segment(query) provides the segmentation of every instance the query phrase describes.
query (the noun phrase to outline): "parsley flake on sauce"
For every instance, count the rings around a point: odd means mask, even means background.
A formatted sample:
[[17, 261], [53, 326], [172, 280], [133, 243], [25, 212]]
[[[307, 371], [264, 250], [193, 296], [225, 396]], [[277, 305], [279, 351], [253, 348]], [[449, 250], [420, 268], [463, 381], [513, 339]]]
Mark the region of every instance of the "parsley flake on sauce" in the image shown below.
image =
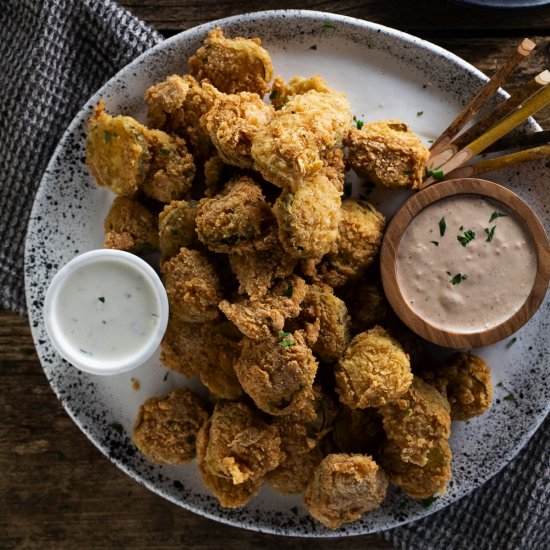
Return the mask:
[[502, 212], [494, 211], [491, 216], [489, 220], [489, 223], [493, 222], [496, 219], [500, 217], [505, 217], [508, 215]]
[[436, 246], [439, 246], [439, 242], [437, 241], [429, 241]]
[[456, 285], [469, 278], [468, 275], [464, 274], [458, 273], [450, 281], [452, 285]]
[[103, 303], [105, 303], [105, 297], [101, 296], [102, 297], [98, 297], [98, 300]]
[[493, 226], [490, 230], [487, 228], [485, 228], [485, 233], [486, 231], [487, 237], [486, 242], [491, 242], [494, 236], [495, 230], [496, 230], [496, 226]]
[[442, 236], [444, 236], [446, 229], [446, 222], [444, 217], [442, 217], [439, 222], [439, 228], [441, 237]]
[[317, 50], [317, 45], [315, 44], [311, 46], [308, 48], [311, 50]]
[[323, 25], [324, 28], [329, 28], [333, 29], [336, 28], [332, 23], [328, 22], [324, 22]]
[[424, 113], [423, 111], [419, 111], [416, 113], [417, 117], [418, 117], [422, 116]]
[[457, 236], [457, 240], [458, 240], [464, 248], [467, 244], [474, 239], [476, 235], [474, 231], [470, 229], [470, 230], [465, 231], [463, 236]]

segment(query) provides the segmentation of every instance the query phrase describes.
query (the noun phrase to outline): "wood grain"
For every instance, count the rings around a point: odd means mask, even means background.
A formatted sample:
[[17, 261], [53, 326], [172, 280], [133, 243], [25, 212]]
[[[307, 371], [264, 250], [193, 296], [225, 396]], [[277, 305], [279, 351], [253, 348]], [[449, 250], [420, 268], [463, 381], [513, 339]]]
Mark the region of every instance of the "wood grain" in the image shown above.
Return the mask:
[[[227, 527], [178, 508], [140, 486], [110, 463], [83, 435], [61, 407], [46, 380], [35, 352], [27, 320], [10, 312], [0, 311], [0, 447], [0, 511], [0, 548], [35, 549], [149, 548], [245, 549], [254, 548], [274, 549], [283, 544], [290, 549], [306, 548], [343, 550], [392, 548], [379, 537], [369, 536], [330, 541], [279, 538]], [[513, 73], [508, 91], [513, 91], [547, 67], [550, 48], [550, 12], [548, 8], [507, 12], [462, 7], [445, 0], [391, 0], [307, 0], [298, 4], [283, 0], [279, 2], [222, 0], [124, 0], [123, 5], [168, 36], [211, 20], [246, 12], [278, 8], [300, 8], [332, 12], [365, 19], [415, 34], [451, 51], [489, 75], [510, 56], [520, 39], [528, 35], [538, 46], [527, 63]], [[550, 109], [546, 109], [536, 116], [544, 128], [550, 129]]]

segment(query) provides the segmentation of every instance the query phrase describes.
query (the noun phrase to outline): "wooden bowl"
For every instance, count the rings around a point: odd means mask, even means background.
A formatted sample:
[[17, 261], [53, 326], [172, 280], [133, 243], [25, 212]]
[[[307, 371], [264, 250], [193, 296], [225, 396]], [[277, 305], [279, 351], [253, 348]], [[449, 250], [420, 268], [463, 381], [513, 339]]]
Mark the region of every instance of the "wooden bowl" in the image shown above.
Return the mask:
[[[535, 314], [547, 291], [550, 278], [550, 246], [543, 226], [535, 214], [527, 204], [513, 192], [502, 186], [485, 180], [470, 178], [450, 180], [435, 184], [415, 194], [397, 212], [390, 223], [384, 237], [381, 250], [381, 273], [383, 286], [388, 300], [396, 313], [406, 325], [421, 337], [440, 345], [452, 348], [473, 348], [491, 344], [508, 337], [522, 326]], [[537, 270], [532, 288], [524, 304], [505, 321], [485, 330], [474, 332], [456, 332], [435, 326], [416, 312], [406, 300], [398, 283], [397, 268], [397, 253], [401, 238], [411, 221], [420, 211], [439, 200], [461, 194], [477, 195], [501, 202], [523, 225], [533, 242], [537, 261]]]

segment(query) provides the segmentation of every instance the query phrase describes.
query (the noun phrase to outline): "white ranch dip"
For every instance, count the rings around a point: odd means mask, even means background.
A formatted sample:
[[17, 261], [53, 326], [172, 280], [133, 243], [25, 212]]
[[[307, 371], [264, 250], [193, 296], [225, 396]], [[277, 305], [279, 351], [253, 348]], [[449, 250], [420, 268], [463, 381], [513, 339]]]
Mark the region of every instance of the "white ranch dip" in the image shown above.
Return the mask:
[[82, 265], [70, 272], [63, 284], [63, 289], [58, 298], [56, 313], [57, 321], [64, 339], [74, 348], [75, 352], [100, 360], [114, 361], [137, 354], [155, 337], [160, 318], [160, 303], [151, 282], [134, 268], [123, 261], [100, 260], [96, 262]]
[[537, 268], [537, 259], [532, 239], [516, 218], [502, 203], [476, 195], [458, 195], [440, 200], [422, 210], [407, 227], [398, 245], [396, 271], [398, 284], [408, 304], [418, 315], [436, 327], [462, 333], [476, 332], [494, 327], [508, 319], [523, 305], [533, 286]]

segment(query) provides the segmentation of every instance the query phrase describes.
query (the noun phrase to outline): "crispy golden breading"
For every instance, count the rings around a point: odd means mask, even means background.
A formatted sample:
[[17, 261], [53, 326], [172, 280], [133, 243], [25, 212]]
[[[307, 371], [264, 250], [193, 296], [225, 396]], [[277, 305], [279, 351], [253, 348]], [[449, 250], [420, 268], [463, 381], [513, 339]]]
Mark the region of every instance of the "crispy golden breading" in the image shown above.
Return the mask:
[[335, 369], [336, 390], [340, 397], [340, 401], [351, 408], [366, 408], [379, 406], [398, 398], [406, 393], [413, 379], [408, 357], [399, 343], [391, 337], [383, 328], [377, 326], [370, 330], [359, 334], [354, 337]]
[[204, 90], [196, 80], [190, 75], [181, 76], [171, 75], [166, 80], [151, 87], [147, 90], [145, 97], [148, 107], [148, 122], [151, 127], [159, 129], [171, 134], [175, 134], [185, 139], [194, 157], [202, 160], [208, 156], [212, 148], [211, 141], [205, 127], [201, 122], [201, 117], [213, 106], [214, 98], [208, 91]]
[[352, 127], [346, 142], [348, 149], [348, 161], [355, 172], [361, 177], [366, 178], [377, 186], [391, 188], [409, 188], [414, 189], [419, 187], [424, 177], [426, 164], [429, 158], [429, 151], [421, 142], [417, 135], [413, 133], [405, 123], [397, 120], [371, 122], [364, 124], [361, 130]]
[[330, 251], [317, 267], [318, 275], [323, 282], [335, 288], [358, 279], [375, 259], [379, 251], [385, 227], [385, 218], [374, 206], [367, 202], [354, 199], [347, 199], [342, 202], [341, 209], [341, 218], [338, 229], [338, 236]]
[[334, 422], [332, 437], [340, 452], [351, 453], [359, 453], [373, 455], [377, 455], [379, 449], [385, 439], [385, 435], [382, 424], [382, 418], [376, 409], [372, 408], [366, 409], [351, 409], [342, 405]]
[[281, 187], [293, 189], [305, 179], [314, 175], [323, 167], [322, 155], [326, 152], [340, 147], [344, 138], [348, 133], [351, 122], [350, 105], [344, 94], [328, 91], [323, 93], [312, 90], [293, 96], [275, 115], [271, 122], [257, 133], [253, 142], [251, 152], [256, 168], [266, 180]]
[[269, 97], [273, 106], [277, 109], [282, 108], [288, 101], [293, 96], [305, 93], [312, 90], [322, 93], [330, 93], [327, 83], [318, 74], [308, 78], [298, 76], [292, 77], [287, 83], [280, 76], [276, 76], [271, 87], [271, 92]]
[[236, 341], [233, 337], [229, 337], [223, 329], [224, 323], [217, 325], [206, 345], [207, 347], [209, 360], [207, 365], [199, 371], [199, 376], [201, 381], [210, 391], [214, 396], [234, 400], [240, 397], [243, 392], [240, 384], [236, 375], [234, 367], [240, 356], [242, 348], [240, 338]]
[[127, 116], [111, 116], [104, 112], [104, 102], [100, 100], [88, 124], [86, 146], [86, 162], [98, 184], [107, 188], [116, 194], [122, 196], [133, 196], [144, 181], [150, 169], [151, 154], [145, 133], [147, 129], [132, 118]]
[[338, 289], [338, 295], [343, 299], [347, 306], [351, 317], [351, 328], [353, 335], [369, 329], [378, 324], [385, 324], [391, 312], [391, 308], [385, 296], [382, 286], [377, 281], [373, 281], [367, 277], [363, 277], [352, 283]]
[[184, 322], [202, 322], [215, 319], [218, 315], [218, 305], [223, 297], [221, 284], [214, 268], [206, 256], [200, 252], [182, 247], [177, 255], [161, 263], [160, 267], [169, 302], [171, 313]]
[[171, 136], [159, 130], [151, 130], [147, 129], [145, 133], [152, 157], [149, 173], [140, 187], [144, 194], [160, 202], [166, 203], [183, 198], [190, 188], [195, 174], [195, 166], [192, 155], [188, 152], [186, 144], [182, 138], [175, 136]]
[[344, 188], [345, 174], [346, 172], [344, 154], [341, 149], [332, 149], [322, 155], [323, 166], [320, 171], [329, 179], [339, 194], [342, 194]]
[[165, 206], [159, 217], [159, 246], [162, 260], [166, 260], [176, 255], [183, 246], [187, 248], [195, 246], [198, 242], [198, 237], [196, 233], [196, 223], [197, 201], [192, 200], [186, 201], [173, 201], [169, 204]]
[[430, 450], [437, 444], [440, 439], [448, 439], [450, 435], [450, 409], [448, 401], [433, 387], [415, 376], [407, 392], [397, 399], [379, 408], [383, 418], [384, 429], [389, 440], [393, 441], [401, 448], [401, 459], [405, 462], [410, 462], [419, 466], [423, 466], [427, 463]]
[[211, 198], [204, 198], [199, 201], [196, 218], [196, 228], [199, 239], [211, 250], [215, 252], [237, 252], [251, 249], [253, 240], [260, 236], [262, 221], [270, 215], [269, 206], [265, 200], [260, 186], [247, 176], [242, 176], [233, 179], [227, 184], [222, 192]]
[[349, 329], [350, 319], [346, 305], [341, 299], [334, 295], [332, 289], [327, 286], [312, 285], [308, 287], [306, 296], [301, 305], [301, 311], [299, 316], [296, 320], [298, 324], [305, 324], [314, 325], [318, 320], [319, 330], [315, 342], [311, 344], [312, 351], [323, 362], [333, 362], [339, 359], [350, 342], [350, 333]]
[[316, 467], [305, 491], [304, 500], [305, 505], [311, 515], [327, 527], [334, 530], [343, 524], [354, 521], [360, 518], [362, 514], [379, 507], [386, 495], [388, 484], [386, 476], [382, 470], [370, 456], [357, 454], [348, 454], [341, 453], [329, 455]]
[[293, 191], [285, 190], [276, 201], [273, 210], [279, 226], [279, 236], [282, 244], [287, 253], [296, 258], [320, 258], [329, 251], [337, 239], [342, 212], [340, 194], [325, 175], [317, 174], [306, 180]]
[[243, 298], [234, 303], [224, 300], [220, 302], [219, 308], [239, 329], [243, 333], [249, 338], [257, 341], [270, 338], [283, 329], [286, 320], [297, 316], [300, 312], [300, 305], [305, 297], [307, 290], [307, 286], [301, 277], [293, 275], [280, 281], [262, 297], [255, 299]]
[[242, 402], [219, 401], [216, 405], [210, 421], [209, 439], [205, 457], [206, 464], [212, 474], [226, 478], [236, 484], [259, 481], [264, 477], [266, 473], [276, 468], [285, 459], [285, 454], [280, 448], [281, 440], [278, 433], [278, 429], [265, 423], [258, 412]]
[[211, 86], [206, 83], [202, 87], [209, 89], [215, 98], [214, 104], [202, 120], [220, 157], [225, 163], [245, 169], [253, 168], [253, 160], [251, 156], [252, 141], [259, 130], [267, 125], [273, 117], [274, 112], [273, 108], [265, 104], [257, 94], [246, 92], [241, 92], [237, 94], [224, 94], [219, 92]]
[[160, 360], [162, 364], [175, 371], [183, 374], [189, 377], [198, 376], [199, 372], [208, 366], [209, 360], [208, 349], [210, 336], [210, 332], [206, 329], [205, 325], [200, 325], [193, 323], [182, 322], [176, 315], [171, 314], [169, 318], [168, 326], [161, 342], [161, 353]]
[[104, 222], [105, 237], [104, 248], [116, 249], [139, 254], [151, 252], [157, 250], [159, 245], [157, 216], [137, 200], [122, 196], [117, 196], [114, 200]]
[[219, 90], [225, 93], [232, 94], [245, 91], [255, 93], [263, 96], [269, 88], [269, 83], [273, 77], [273, 68], [269, 54], [261, 45], [261, 41], [258, 37], [250, 39], [241, 37], [229, 38], [225, 37], [220, 26], [208, 32], [205, 42], [189, 60], [190, 73], [199, 81], [207, 79]]
[[142, 453], [152, 462], [177, 465], [189, 462], [196, 456], [196, 435], [202, 424], [208, 417], [203, 401], [188, 388], [180, 388], [163, 397], [152, 397], [148, 399], [141, 405], [133, 430], [132, 437], [135, 444]]
[[[239, 293], [248, 295], [251, 299], [258, 299], [265, 295], [277, 280], [287, 277], [293, 273], [297, 260], [285, 252], [281, 244], [278, 235], [278, 229], [276, 223], [271, 223], [261, 235], [252, 242], [253, 248], [243, 254], [235, 253], [229, 255], [230, 265], [239, 282]], [[294, 291], [289, 289], [288, 294]]]
[[301, 493], [305, 490], [314, 470], [323, 459], [323, 454], [319, 447], [316, 447], [305, 453], [294, 455], [288, 455], [281, 465], [267, 474], [265, 480], [266, 483], [279, 493], [284, 494], [296, 494]]
[[386, 440], [380, 458], [380, 464], [389, 478], [391, 483], [398, 486], [409, 496], [416, 498], [427, 498], [438, 493], [444, 495], [446, 491], [446, 486], [451, 477], [451, 450], [446, 439], [438, 439], [427, 455], [427, 463], [423, 466], [419, 466], [410, 462], [404, 462], [401, 458], [401, 449], [395, 442]]
[[291, 334], [286, 332], [279, 338], [269, 337], [260, 342], [255, 342], [249, 339], [244, 340], [242, 354], [235, 366], [235, 372], [245, 392], [249, 395], [260, 410], [275, 416], [297, 415], [308, 406], [311, 411], [311, 404], [315, 398], [313, 391], [313, 384], [318, 365], [310, 349], [306, 345], [302, 333], [296, 332]]
[[210, 437], [211, 420], [209, 418], [202, 426], [198, 433], [196, 445], [199, 472], [205, 485], [210, 488], [222, 507], [229, 508], [237, 508], [245, 505], [261, 488], [262, 480], [248, 481], [238, 484], [234, 484], [232, 479], [216, 475], [211, 472], [206, 460], [206, 455], [209, 443]]
[[454, 353], [442, 364], [432, 370], [420, 371], [420, 376], [427, 382], [435, 386], [449, 401], [452, 420], [466, 420], [482, 414], [490, 407], [493, 395], [489, 366], [479, 357], [469, 353]]

